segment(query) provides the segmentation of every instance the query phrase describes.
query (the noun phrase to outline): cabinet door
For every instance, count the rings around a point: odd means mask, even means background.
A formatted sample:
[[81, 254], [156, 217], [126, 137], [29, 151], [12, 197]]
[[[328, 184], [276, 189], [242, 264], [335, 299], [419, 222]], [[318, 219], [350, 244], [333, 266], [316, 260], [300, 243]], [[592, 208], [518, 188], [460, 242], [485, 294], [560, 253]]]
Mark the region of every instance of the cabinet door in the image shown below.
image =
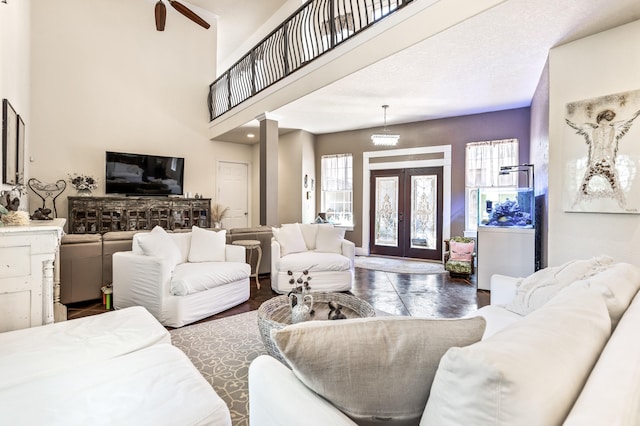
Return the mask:
[[127, 209], [127, 220], [126, 224], [127, 230], [143, 230], [150, 229], [149, 211], [148, 206], [145, 205], [141, 206], [135, 207]]
[[68, 201], [69, 209], [69, 227], [68, 231], [70, 234], [97, 233], [99, 232], [99, 224], [98, 203], [94, 200], [83, 197], [80, 199], [70, 197]]
[[150, 206], [149, 211], [149, 230], [156, 226], [159, 226], [166, 229], [171, 229], [171, 220], [172, 216], [170, 204], [166, 203], [159, 204], [155, 203]]
[[192, 217], [195, 225], [202, 228], [207, 228], [211, 226], [210, 215], [210, 199], [192, 200]]
[[127, 230], [126, 211], [127, 202], [119, 199], [102, 199], [100, 210], [100, 232], [103, 233], [113, 231]]
[[191, 202], [185, 200], [173, 201], [171, 224], [171, 229], [190, 228], [192, 225], [192, 219]]

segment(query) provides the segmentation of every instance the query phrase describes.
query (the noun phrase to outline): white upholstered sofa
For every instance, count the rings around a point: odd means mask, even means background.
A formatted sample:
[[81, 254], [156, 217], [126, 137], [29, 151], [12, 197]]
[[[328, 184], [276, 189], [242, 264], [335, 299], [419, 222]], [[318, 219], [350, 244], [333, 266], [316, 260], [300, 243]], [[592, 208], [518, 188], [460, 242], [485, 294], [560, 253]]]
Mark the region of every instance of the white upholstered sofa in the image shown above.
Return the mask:
[[310, 284], [312, 291], [347, 291], [351, 289], [354, 280], [355, 264], [355, 244], [344, 238], [345, 231], [327, 224], [294, 224], [284, 224], [279, 228], [273, 228], [273, 237], [271, 241], [271, 286], [274, 291], [285, 294], [292, 290], [292, 286], [289, 282], [292, 277], [288, 274], [289, 270], [297, 277], [307, 269], [311, 278]]
[[225, 244], [226, 231], [210, 231], [194, 226], [191, 232], [167, 233], [160, 227], [155, 227], [151, 232], [136, 234], [133, 238], [132, 251], [114, 253], [113, 258], [113, 303], [115, 310], [132, 306], [143, 306], [159, 321], [165, 326], [180, 327], [223, 311], [246, 301], [250, 295], [249, 279], [250, 267], [246, 262], [245, 247]]
[[167, 425], [202, 425], [231, 426], [229, 409], [182, 351], [172, 345], [169, 332], [142, 307], [133, 307], [92, 316], [0, 334], [0, 424], [7, 425]]
[[[249, 378], [251, 426], [296, 424], [304, 412], [304, 425], [411, 424], [446, 426], [452, 425], [636, 425], [640, 424], [638, 397], [640, 393], [640, 338], [640, 267], [601, 257], [545, 269], [525, 278], [494, 276], [492, 280], [492, 304], [478, 310], [472, 317], [456, 320], [424, 320], [426, 324], [437, 322], [445, 329], [453, 322], [483, 318], [487, 324], [475, 343], [451, 345], [442, 356], [434, 345], [443, 339], [424, 340], [432, 331], [423, 324], [403, 334], [395, 328], [400, 318], [377, 318], [363, 321], [377, 321], [375, 331], [358, 340], [361, 325], [355, 319], [351, 325], [301, 323], [287, 327], [272, 334], [292, 370], [269, 356], [260, 356], [251, 364]], [[355, 380], [360, 376], [358, 364], [369, 367], [376, 362], [379, 369], [369, 382], [348, 387], [343, 379]], [[470, 337], [478, 324], [470, 323], [464, 329], [440, 334]], [[299, 353], [308, 345], [328, 348], [304, 359]], [[395, 399], [398, 394], [409, 397], [418, 393], [423, 398], [407, 408], [404, 399]], [[404, 375], [391, 367], [386, 375], [385, 361], [391, 366], [404, 361]], [[335, 331], [343, 327], [354, 329], [348, 338]], [[423, 376], [428, 369], [436, 370], [431, 378]], [[368, 394], [374, 394], [372, 402], [365, 399]], [[385, 405], [386, 400], [395, 401], [393, 406]], [[350, 366], [349, 357], [358, 360]], [[362, 349], [359, 353], [353, 351], [354, 346]]]

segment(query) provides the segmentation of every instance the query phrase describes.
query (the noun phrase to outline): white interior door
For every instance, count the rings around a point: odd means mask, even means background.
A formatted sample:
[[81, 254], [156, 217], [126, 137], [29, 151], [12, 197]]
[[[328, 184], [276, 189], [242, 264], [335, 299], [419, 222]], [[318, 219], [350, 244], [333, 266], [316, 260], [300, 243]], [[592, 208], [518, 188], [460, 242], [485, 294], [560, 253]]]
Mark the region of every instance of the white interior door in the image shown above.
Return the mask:
[[217, 174], [218, 190], [217, 203], [230, 208], [222, 223], [223, 228], [227, 229], [248, 227], [249, 221], [248, 188], [249, 174], [249, 164], [243, 163], [220, 161], [218, 164], [218, 170]]

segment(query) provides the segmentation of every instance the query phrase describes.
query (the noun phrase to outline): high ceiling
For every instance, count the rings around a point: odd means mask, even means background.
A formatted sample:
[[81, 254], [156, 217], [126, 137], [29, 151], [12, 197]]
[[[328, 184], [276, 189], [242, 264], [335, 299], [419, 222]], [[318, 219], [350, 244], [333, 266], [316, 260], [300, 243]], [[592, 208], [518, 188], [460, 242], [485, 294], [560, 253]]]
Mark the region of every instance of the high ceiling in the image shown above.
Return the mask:
[[[640, 19], [640, 0], [507, 0], [497, 6], [447, 30], [271, 112], [282, 128], [301, 129], [317, 134], [381, 126], [383, 117], [382, 104], [388, 104], [387, 119], [388, 125], [529, 106], [552, 47]], [[192, 4], [201, 6], [226, 4], [229, 8], [215, 12], [246, 16], [255, 11], [257, 2], [246, 0], [192, 0]], [[246, 139], [246, 133], [254, 131], [258, 124], [254, 121], [216, 139], [235, 142], [256, 143]], [[261, 10], [265, 13], [272, 12], [285, 2], [273, 0]], [[239, 3], [251, 9], [238, 7]]]

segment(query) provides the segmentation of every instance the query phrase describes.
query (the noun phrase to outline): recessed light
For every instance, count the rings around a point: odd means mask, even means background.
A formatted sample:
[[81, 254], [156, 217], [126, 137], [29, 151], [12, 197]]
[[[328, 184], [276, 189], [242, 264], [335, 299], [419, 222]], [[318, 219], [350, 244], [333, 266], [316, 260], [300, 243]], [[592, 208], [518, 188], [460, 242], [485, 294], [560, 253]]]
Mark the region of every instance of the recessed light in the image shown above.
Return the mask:
[[249, 138], [254, 138], [255, 136], [256, 135], [252, 133], [248, 133], [247, 136]]

